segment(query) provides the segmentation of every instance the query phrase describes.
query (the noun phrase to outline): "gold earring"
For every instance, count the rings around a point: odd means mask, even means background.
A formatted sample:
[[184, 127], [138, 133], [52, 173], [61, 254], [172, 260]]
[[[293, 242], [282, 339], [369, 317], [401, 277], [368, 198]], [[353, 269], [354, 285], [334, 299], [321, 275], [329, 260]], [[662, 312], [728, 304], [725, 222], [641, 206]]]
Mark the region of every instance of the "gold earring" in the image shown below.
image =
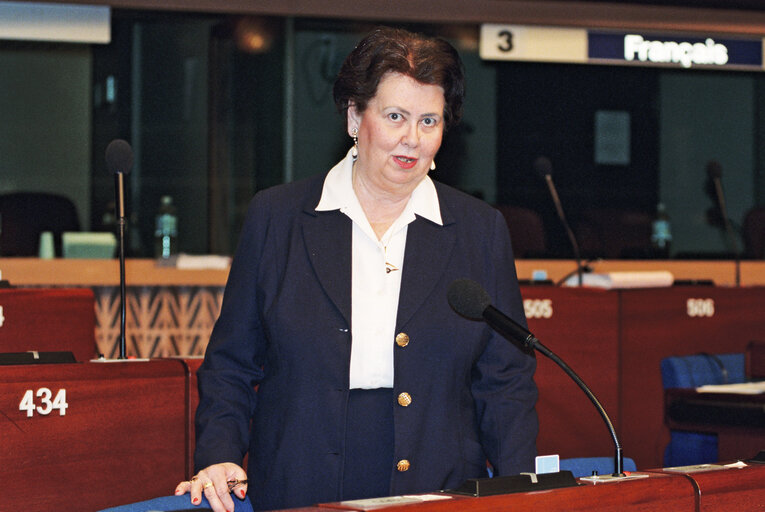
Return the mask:
[[436, 169], [436, 165], [434, 159], [431, 163], [430, 168], [431, 172], [432, 171]]
[[353, 148], [351, 150], [351, 155], [355, 160], [358, 156], [358, 129], [353, 127], [352, 132], [353, 144], [354, 144]]

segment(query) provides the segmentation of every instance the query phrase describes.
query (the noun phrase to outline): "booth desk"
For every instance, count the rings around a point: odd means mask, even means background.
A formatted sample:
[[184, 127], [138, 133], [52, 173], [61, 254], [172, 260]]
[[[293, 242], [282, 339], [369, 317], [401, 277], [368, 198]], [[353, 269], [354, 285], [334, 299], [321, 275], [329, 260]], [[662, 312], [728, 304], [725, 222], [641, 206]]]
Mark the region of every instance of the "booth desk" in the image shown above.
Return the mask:
[[180, 480], [188, 479], [188, 376], [187, 366], [180, 360], [101, 362], [0, 366], [0, 438], [2, 442], [0, 456], [4, 485], [0, 498], [0, 510], [86, 512], [170, 493]]
[[[626, 455], [635, 459], [638, 468], [659, 467], [669, 435], [664, 423], [663, 399], [659, 363], [662, 357], [707, 352], [743, 352], [749, 339], [761, 339], [765, 330], [765, 317], [762, 313], [765, 291], [765, 262], [742, 262], [742, 282], [751, 286], [698, 286], [615, 291], [529, 286], [522, 288], [530, 328], [544, 344], [562, 357], [588, 384], [603, 403], [620, 436]], [[126, 268], [128, 286], [127, 353], [143, 357], [202, 356], [219, 310], [227, 272], [180, 270], [155, 266], [154, 260], [128, 260]], [[610, 437], [600, 418], [579, 389], [550, 361], [540, 355], [538, 372], [540, 428], [538, 449], [541, 454], [558, 453], [563, 457], [610, 455], [613, 450]], [[118, 351], [118, 262], [114, 260], [66, 260], [0, 259], [3, 277], [20, 286], [82, 286], [94, 289], [96, 314], [96, 338], [100, 352], [114, 358]], [[623, 261], [598, 263], [596, 271], [669, 269], [678, 279], [711, 279], [720, 284], [731, 285], [734, 274], [733, 262]], [[546, 269], [554, 281], [572, 270], [570, 261], [519, 260], [516, 264], [520, 278], [528, 278], [534, 269]]]

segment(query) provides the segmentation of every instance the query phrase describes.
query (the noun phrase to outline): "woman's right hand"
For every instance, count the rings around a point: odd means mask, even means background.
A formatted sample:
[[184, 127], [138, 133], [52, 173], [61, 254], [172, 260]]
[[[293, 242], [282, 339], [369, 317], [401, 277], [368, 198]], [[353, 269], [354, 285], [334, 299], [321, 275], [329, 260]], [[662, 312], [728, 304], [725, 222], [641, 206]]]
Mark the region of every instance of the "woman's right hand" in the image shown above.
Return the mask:
[[197, 505], [201, 504], [201, 497], [203, 493], [214, 512], [233, 512], [234, 504], [231, 493], [243, 500], [247, 491], [247, 477], [245, 472], [239, 465], [232, 463], [220, 463], [209, 466], [200, 471], [188, 481], [183, 481], [176, 487], [175, 494], [180, 495], [189, 492], [192, 504]]

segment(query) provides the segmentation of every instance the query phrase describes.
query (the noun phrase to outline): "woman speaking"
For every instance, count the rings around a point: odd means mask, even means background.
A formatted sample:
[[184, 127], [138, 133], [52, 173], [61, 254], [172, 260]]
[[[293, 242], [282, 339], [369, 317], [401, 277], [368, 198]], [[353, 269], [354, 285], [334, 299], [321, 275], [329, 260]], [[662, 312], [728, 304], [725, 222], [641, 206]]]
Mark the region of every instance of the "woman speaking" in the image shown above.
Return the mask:
[[[456, 487], [465, 479], [486, 476], [487, 460], [499, 476], [532, 470], [537, 432], [535, 361], [481, 323], [459, 317], [447, 304], [447, 289], [455, 278], [469, 278], [484, 285], [495, 306], [525, 325], [508, 231], [500, 213], [477, 199], [433, 181], [427, 174], [434, 169], [444, 130], [460, 121], [464, 91], [462, 65], [456, 50], [445, 41], [391, 28], [378, 28], [362, 40], [347, 57], [334, 85], [334, 100], [345, 117], [352, 145], [344, 159], [322, 175], [259, 192], [251, 203], [228, 278], [222, 308], [198, 375], [200, 401], [196, 416], [195, 477], [178, 485], [176, 494], [190, 493], [192, 503], [199, 504], [203, 494], [214, 511], [233, 510], [232, 496], [249, 497], [255, 510], [295, 507], [333, 501], [434, 491]], [[246, 473], [241, 464], [248, 453]]]

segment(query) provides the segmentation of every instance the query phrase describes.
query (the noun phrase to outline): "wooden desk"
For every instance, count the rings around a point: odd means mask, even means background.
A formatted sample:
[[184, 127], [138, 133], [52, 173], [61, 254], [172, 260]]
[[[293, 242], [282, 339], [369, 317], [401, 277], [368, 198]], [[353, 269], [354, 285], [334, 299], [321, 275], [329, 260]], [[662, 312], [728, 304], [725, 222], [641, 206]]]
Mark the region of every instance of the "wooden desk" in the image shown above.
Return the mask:
[[699, 500], [699, 512], [716, 512], [728, 510], [738, 512], [753, 512], [765, 510], [765, 464], [752, 464], [745, 468], [693, 473], [688, 473], [687, 477], [692, 480], [698, 490]]
[[[765, 394], [749, 395], [714, 393], [699, 393], [692, 389], [668, 389], [665, 393], [665, 416], [668, 427], [672, 429], [714, 433], [718, 438], [718, 460], [743, 460], [754, 456], [761, 450], [765, 450]], [[765, 478], [761, 484], [765, 489]]]
[[[450, 500], [437, 501], [380, 508], [375, 510], [417, 512], [493, 512], [509, 510], [624, 511], [650, 511], [749, 512], [762, 511], [765, 503], [765, 465], [754, 464], [738, 469], [726, 469], [703, 472], [668, 472], [661, 470], [651, 470], [647, 479], [593, 485], [585, 484], [578, 487], [477, 498], [457, 496]], [[362, 509], [333, 503], [290, 510], [293, 512], [328, 512], [332, 510], [358, 510]]]
[[0, 429], [0, 465], [5, 483], [0, 500], [2, 510], [27, 510], [35, 512], [61, 511], [86, 512], [172, 493], [178, 482], [186, 478], [187, 446], [187, 369], [181, 360], [146, 361], [8, 366], [0, 368]]
[[[521, 288], [529, 327], [541, 342], [565, 361], [586, 383], [604, 406], [616, 428], [618, 429], [619, 393], [618, 383], [619, 347], [618, 294], [604, 290], [529, 286]], [[538, 365], [535, 380], [539, 389], [537, 409], [540, 420], [540, 430], [536, 445], [540, 454], [559, 454], [562, 458], [599, 455], [610, 456], [614, 450], [608, 431], [596, 409], [577, 385], [549, 358], [537, 354]]]
[[760, 312], [765, 301], [765, 287], [737, 288], [713, 287], [674, 287], [663, 289], [620, 290], [620, 412], [620, 439], [627, 455], [634, 458], [639, 469], [662, 466], [664, 448], [669, 440], [669, 433], [664, 424], [663, 391], [660, 373], [660, 360], [668, 356], [693, 354], [701, 352], [716, 353], [744, 352], [748, 340], [757, 338], [763, 331], [765, 320]]

